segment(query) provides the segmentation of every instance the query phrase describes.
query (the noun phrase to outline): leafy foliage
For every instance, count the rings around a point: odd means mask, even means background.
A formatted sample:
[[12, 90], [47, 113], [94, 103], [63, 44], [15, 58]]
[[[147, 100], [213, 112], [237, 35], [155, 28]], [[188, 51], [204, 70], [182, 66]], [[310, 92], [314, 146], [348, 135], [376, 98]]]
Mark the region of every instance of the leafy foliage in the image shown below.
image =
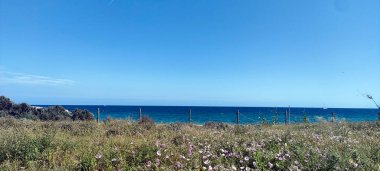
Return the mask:
[[86, 110], [75, 109], [72, 113], [61, 106], [53, 106], [42, 108], [31, 106], [25, 103], [17, 104], [13, 103], [8, 97], [0, 96], [0, 117], [8, 117], [23, 118], [35, 120], [53, 121], [66, 120], [72, 119], [73, 120], [93, 120], [94, 118], [92, 113]]

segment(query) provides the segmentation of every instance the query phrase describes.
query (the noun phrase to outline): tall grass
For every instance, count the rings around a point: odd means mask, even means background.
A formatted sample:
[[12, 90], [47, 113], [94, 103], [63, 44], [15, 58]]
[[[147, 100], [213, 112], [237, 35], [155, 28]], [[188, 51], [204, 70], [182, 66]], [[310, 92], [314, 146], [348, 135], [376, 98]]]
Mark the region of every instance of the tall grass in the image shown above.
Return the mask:
[[93, 122], [74, 122], [70, 121], [48, 122], [0, 118], [0, 170], [18, 170], [22, 169], [31, 170], [298, 170], [380, 170], [380, 124], [375, 122], [350, 123], [340, 122], [333, 129], [329, 123], [287, 125], [268, 125], [242, 125], [238, 127], [231, 125], [221, 125], [213, 123], [209, 123], [204, 126], [178, 124], [148, 125], [130, 121], [110, 120], [101, 124]]

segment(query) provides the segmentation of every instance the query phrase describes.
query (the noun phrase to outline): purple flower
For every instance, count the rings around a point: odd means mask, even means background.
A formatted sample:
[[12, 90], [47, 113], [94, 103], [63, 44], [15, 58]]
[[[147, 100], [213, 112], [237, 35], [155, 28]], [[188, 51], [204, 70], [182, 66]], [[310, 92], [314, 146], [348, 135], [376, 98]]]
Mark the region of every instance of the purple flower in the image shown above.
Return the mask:
[[175, 168], [178, 169], [180, 169], [182, 166], [180, 162], [178, 160], [175, 164]]
[[188, 156], [191, 156], [192, 154], [193, 149], [193, 145], [194, 144], [190, 143], [188, 151]]
[[152, 162], [150, 161], [151, 160], [147, 161], [146, 165], [147, 167], [151, 167]]

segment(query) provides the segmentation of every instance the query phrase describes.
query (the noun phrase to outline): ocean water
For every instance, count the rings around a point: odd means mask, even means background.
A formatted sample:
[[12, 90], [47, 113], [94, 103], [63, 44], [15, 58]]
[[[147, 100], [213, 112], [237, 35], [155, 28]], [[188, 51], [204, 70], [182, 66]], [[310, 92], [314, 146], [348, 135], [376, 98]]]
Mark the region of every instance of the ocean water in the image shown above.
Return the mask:
[[[317, 108], [285, 108], [263, 107], [210, 107], [188, 106], [184, 107], [180, 106], [107, 106], [85, 105], [64, 105], [65, 109], [73, 110], [77, 108], [82, 109], [86, 109], [94, 113], [96, 119], [97, 108], [100, 108], [100, 119], [104, 121], [107, 117], [115, 119], [130, 119], [137, 120], [139, 108], [142, 108], [142, 114], [150, 117], [157, 123], [188, 122], [188, 117], [189, 109], [191, 109], [191, 122], [193, 123], [202, 124], [210, 121], [230, 123], [236, 123], [236, 113], [239, 109], [239, 123], [244, 124], [256, 124], [261, 123], [264, 121], [272, 123], [275, 119], [277, 123], [284, 123], [285, 111], [290, 110], [290, 118], [289, 116], [290, 123], [299, 123], [303, 122], [305, 117], [311, 122], [316, 122], [319, 120], [326, 120], [330, 121], [332, 113], [334, 112], [335, 118], [336, 121], [343, 120], [351, 122], [366, 121], [374, 121], [378, 119], [378, 114], [380, 110], [376, 109], [341, 108], [331, 108], [327, 109]], [[45, 107], [48, 105], [38, 105], [37, 106]]]

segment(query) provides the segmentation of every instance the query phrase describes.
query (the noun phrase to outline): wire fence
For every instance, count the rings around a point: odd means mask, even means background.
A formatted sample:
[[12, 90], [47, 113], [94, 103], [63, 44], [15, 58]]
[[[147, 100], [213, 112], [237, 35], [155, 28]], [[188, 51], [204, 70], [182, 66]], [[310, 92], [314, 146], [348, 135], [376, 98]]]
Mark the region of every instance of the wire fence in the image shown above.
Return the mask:
[[292, 110], [292, 112], [288, 109], [283, 110], [265, 111], [264, 112], [258, 111], [254, 112], [250, 111], [242, 111], [236, 110], [235, 112], [230, 110], [226, 112], [215, 111], [211, 110], [191, 110], [190, 108], [186, 110], [183, 109], [179, 110], [156, 110], [149, 108], [145, 111], [144, 108], [140, 108], [133, 110], [126, 111], [120, 110], [112, 110], [112, 108], [102, 107], [104, 108], [99, 107], [95, 115], [101, 121], [108, 118], [115, 119], [127, 119], [137, 121], [142, 116], [147, 116], [157, 123], [182, 123], [203, 124], [209, 122], [220, 122], [234, 124], [295, 124], [300, 123], [321, 122], [354, 121], [373, 121], [380, 120], [380, 112], [376, 113], [376, 111], [370, 111], [362, 112], [362, 114], [352, 114], [352, 112], [334, 112], [333, 110], [321, 112], [314, 114], [299, 110]]

